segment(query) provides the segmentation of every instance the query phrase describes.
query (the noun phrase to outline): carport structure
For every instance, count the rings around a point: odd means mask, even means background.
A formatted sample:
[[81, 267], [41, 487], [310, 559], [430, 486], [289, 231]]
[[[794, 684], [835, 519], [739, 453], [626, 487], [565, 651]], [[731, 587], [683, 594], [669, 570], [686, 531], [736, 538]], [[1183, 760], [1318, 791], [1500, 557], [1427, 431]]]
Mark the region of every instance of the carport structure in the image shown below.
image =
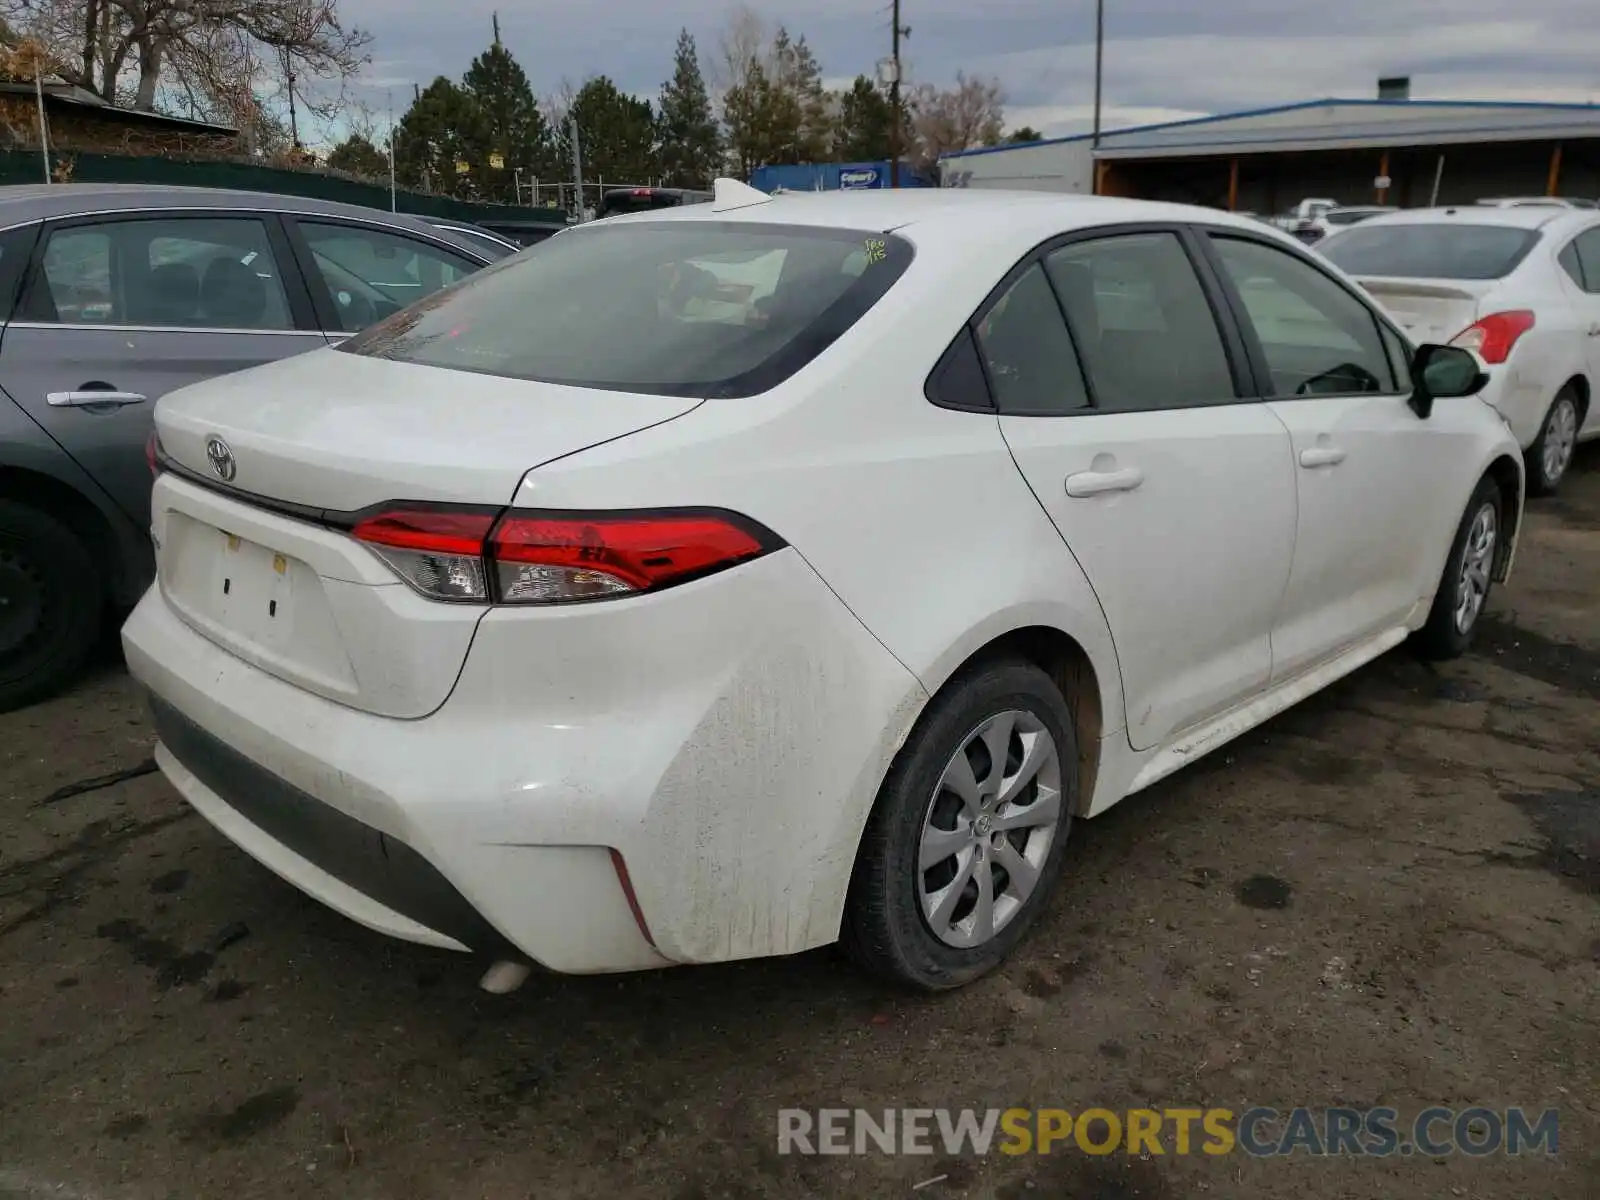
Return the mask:
[[1600, 197], [1600, 105], [1396, 100], [1321, 100], [1257, 111], [1125, 130], [1105, 135], [1093, 152], [1096, 193], [1178, 201], [1269, 215], [1308, 197], [1326, 197], [1346, 204], [1375, 203], [1408, 207], [1468, 203], [1493, 195]]

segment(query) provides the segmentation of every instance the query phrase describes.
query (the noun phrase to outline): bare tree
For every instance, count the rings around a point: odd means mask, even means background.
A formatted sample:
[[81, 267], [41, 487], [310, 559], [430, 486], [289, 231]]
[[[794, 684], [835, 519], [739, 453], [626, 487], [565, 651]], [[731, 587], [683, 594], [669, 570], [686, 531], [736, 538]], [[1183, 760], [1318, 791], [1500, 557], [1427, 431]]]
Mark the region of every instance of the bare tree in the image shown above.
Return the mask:
[[[309, 107], [331, 110], [342, 98], [343, 86], [365, 66], [370, 35], [341, 21], [335, 0], [0, 0], [0, 17], [41, 41], [51, 52], [61, 77], [112, 102], [124, 101], [139, 109], [152, 110], [165, 91], [181, 106], [194, 112], [236, 112], [247, 125], [263, 91], [281, 90], [284, 75], [291, 71], [308, 83], [336, 84], [340, 95], [309, 101]], [[251, 102], [239, 94], [242, 87], [251, 92]]]
[[913, 87], [907, 101], [911, 128], [916, 139], [918, 156], [923, 163], [935, 162], [942, 154], [998, 143], [1003, 139], [1004, 115], [1003, 95], [998, 81], [969, 77], [958, 71], [954, 86], [942, 90], [925, 83]]
[[748, 85], [754, 68], [758, 66], [770, 75], [773, 67], [770, 31], [766, 21], [748, 5], [742, 3], [733, 10], [719, 39], [716, 53], [709, 56], [707, 73], [714, 99], [718, 99], [734, 88]]
[[539, 106], [544, 117], [557, 140], [565, 138], [567, 121], [579, 89], [569, 79], [563, 78], [557, 88], [540, 99]]

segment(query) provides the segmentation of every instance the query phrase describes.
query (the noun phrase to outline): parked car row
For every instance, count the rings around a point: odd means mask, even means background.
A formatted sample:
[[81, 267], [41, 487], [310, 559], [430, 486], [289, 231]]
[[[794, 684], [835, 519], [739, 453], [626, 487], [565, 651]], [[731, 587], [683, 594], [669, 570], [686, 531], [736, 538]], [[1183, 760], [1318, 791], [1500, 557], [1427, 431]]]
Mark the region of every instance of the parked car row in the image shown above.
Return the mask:
[[136, 601], [151, 581], [150, 473], [143, 453], [157, 400], [176, 387], [340, 341], [476, 271], [507, 252], [460, 226], [301, 198], [213, 190], [87, 185], [0, 188], [0, 568], [0, 709], [25, 703], [73, 677], [110, 615]]
[[1544, 495], [1557, 490], [1579, 442], [1600, 436], [1600, 409], [1594, 391], [1600, 379], [1600, 210], [1585, 205], [1503, 202], [1470, 206], [1405, 211], [1377, 216], [1317, 244], [1320, 255], [1358, 280], [1414, 340], [1442, 342], [1473, 349], [1486, 365], [1490, 379], [1482, 394], [1503, 415], [1527, 456], [1529, 492]]
[[1229, 214], [1170, 205], [958, 190], [770, 196], [720, 180], [713, 200], [577, 226], [336, 345], [171, 392], [158, 406], [152, 513], [161, 573], [122, 631], [130, 669], [153, 696], [160, 768], [195, 809], [260, 862], [340, 912], [391, 935], [499, 959], [485, 986], [510, 987], [534, 964], [569, 972], [618, 971], [791, 953], [838, 941], [869, 970], [918, 989], [954, 988], [991, 970], [1019, 943], [1067, 868], [1070, 829], [1407, 640], [1434, 658], [1466, 649], [1494, 583], [1510, 572], [1523, 508], [1522, 460], [1469, 349], [1417, 342], [1351, 277], [1282, 234]]

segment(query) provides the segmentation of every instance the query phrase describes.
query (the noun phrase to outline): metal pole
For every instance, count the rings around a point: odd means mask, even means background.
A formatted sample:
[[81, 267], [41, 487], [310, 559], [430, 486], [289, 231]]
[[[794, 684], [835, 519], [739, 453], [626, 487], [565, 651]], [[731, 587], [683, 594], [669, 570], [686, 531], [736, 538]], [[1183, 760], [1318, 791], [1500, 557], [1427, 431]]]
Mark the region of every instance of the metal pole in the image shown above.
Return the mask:
[[1445, 157], [1442, 153], [1438, 156], [1435, 176], [1429, 203], [1429, 207], [1437, 206], [1439, 194], [1445, 162]]
[[389, 102], [389, 119], [390, 123], [388, 144], [389, 156], [389, 176], [391, 207], [391, 212], [397, 212], [396, 150], [396, 128], [393, 108], [392, 89], [388, 92]]
[[1098, 149], [1101, 141], [1102, 114], [1103, 60], [1104, 32], [1104, 0], [1096, 0], [1096, 40], [1094, 90], [1093, 132], [1092, 145], [1094, 149]]
[[52, 172], [48, 140], [48, 134], [42, 88], [42, 69], [37, 57], [35, 61], [36, 75], [36, 97], [44, 176], [44, 182], [48, 184], [52, 183]]
[[899, 167], [902, 117], [900, 71], [900, 41], [902, 31], [900, 13], [900, 0], [893, 0], [892, 11], [892, 77], [890, 85], [891, 126], [890, 135], [890, 188], [899, 188]]
[[575, 186], [576, 190], [576, 223], [584, 223], [584, 199], [583, 195], [581, 155], [578, 124], [574, 116], [569, 116], [568, 120], [569, 134], [571, 143]]

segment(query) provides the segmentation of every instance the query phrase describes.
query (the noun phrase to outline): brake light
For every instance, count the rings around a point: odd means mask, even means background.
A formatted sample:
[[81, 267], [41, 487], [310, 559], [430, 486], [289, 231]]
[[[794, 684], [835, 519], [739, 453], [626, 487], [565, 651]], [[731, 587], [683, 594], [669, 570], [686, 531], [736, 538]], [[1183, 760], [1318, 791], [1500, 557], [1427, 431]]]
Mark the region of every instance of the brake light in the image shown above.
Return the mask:
[[762, 526], [730, 512], [702, 509], [587, 514], [539, 510], [456, 510], [398, 506], [359, 521], [351, 535], [365, 543], [414, 589], [432, 599], [475, 603], [544, 604], [606, 599], [665, 588], [731, 567], [782, 546], [782, 541]]
[[158, 477], [161, 471], [161, 450], [158, 431], [152, 429], [145, 442], [145, 453], [147, 464], [153, 478]]
[[352, 530], [352, 536], [365, 543], [415, 590], [432, 599], [483, 603], [489, 599], [486, 567], [483, 557], [484, 541], [495, 520], [493, 511], [397, 508], [363, 519]]
[[1452, 339], [1451, 345], [1475, 351], [1487, 363], [1493, 365], [1503, 364], [1509, 357], [1516, 343], [1524, 334], [1535, 326], [1535, 313], [1530, 310], [1512, 310], [1486, 315]]

